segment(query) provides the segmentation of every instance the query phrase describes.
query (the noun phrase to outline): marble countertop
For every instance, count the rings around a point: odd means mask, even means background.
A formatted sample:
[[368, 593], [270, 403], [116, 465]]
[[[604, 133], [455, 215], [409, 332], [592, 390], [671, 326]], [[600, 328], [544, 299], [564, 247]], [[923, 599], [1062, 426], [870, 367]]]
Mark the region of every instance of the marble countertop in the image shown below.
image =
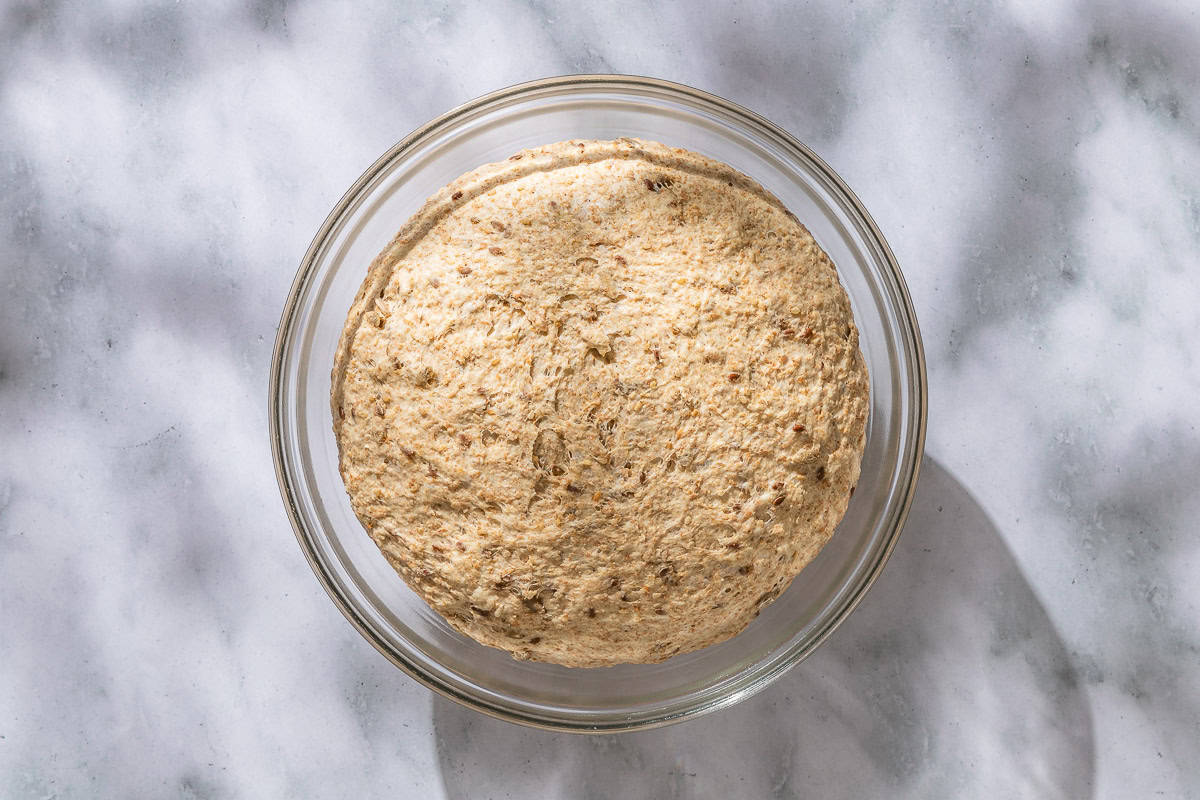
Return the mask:
[[[1200, 14], [1194, 5], [1016, 1], [992, 4], [822, 2], [798, 8], [747, 3], [508, 3], [348, 6], [325, 2], [8, 4], [0, 9], [0, 757], [0, 797], [514, 797], [1200, 797], [1200, 413]], [[386, 662], [343, 619], [317, 583], [295, 542], [276, 489], [266, 433], [267, 371], [279, 312], [298, 263], [325, 214], [361, 171], [405, 133], [448, 108], [505, 84], [570, 72], [626, 72], [669, 78], [720, 94], [778, 121], [832, 163], [872, 211], [905, 269], [927, 345], [931, 404], [927, 454], [911, 520], [881, 581], [824, 647], [765, 691], [733, 709], [670, 728], [601, 738], [544, 733], [488, 719], [435, 696]]]

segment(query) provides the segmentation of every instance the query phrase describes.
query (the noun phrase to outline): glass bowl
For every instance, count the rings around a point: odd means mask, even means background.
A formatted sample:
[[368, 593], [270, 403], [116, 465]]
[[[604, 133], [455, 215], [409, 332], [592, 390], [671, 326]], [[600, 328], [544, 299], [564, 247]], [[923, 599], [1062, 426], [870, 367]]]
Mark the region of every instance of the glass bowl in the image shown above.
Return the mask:
[[[498, 717], [539, 727], [582, 731], [619, 731], [665, 724], [725, 707], [758, 691], [814, 650], [854, 608], [878, 575], [895, 544], [912, 498], [923, 448], [926, 413], [925, 368], [917, 323], [901, 273], [879, 229], [842, 180], [805, 146], [767, 120], [711, 94], [660, 80], [621, 76], [589, 75], [545, 79], [501, 90], [446, 113], [397, 143], [353, 184], [323, 224], [303, 260], [286, 301], [274, 351], [270, 388], [271, 443], [280, 488], [297, 537], [319, 579], [342, 612], [381, 653], [417, 680], [456, 701]], [[330, 372], [343, 322], [370, 263], [430, 194], [466, 171], [522, 149], [571, 138], [610, 139], [624, 136], [644, 138], [697, 151], [729, 164], [763, 184], [802, 221], [833, 260], [851, 300], [872, 383], [871, 412], [861, 478], [845, 518], [824, 550], [744, 632], [725, 642], [655, 664], [586, 669], [519, 661], [457, 633], [408, 588], [385, 560], [353, 514], [339, 473], [330, 410]]]

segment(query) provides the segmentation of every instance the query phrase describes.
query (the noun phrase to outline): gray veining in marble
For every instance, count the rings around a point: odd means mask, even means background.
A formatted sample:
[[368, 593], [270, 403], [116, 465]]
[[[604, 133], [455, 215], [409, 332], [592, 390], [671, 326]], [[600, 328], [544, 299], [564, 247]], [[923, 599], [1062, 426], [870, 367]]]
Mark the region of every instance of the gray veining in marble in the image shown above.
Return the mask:
[[[1046, 2], [975, 3], [458, 3], [343, 6], [325, 3], [9, 3], [0, 9], [0, 781], [2, 798], [367, 796], [424, 797], [1200, 797], [1200, 432], [1200, 58], [1200, 13], [1194, 4]], [[360, 172], [407, 131], [470, 97], [522, 80], [583, 70], [648, 74], [695, 85], [750, 107], [786, 127], [828, 159], [871, 209], [903, 264], [927, 341], [931, 396], [929, 447], [911, 521], [880, 583], [823, 648], [772, 687], [737, 707], [677, 727], [610, 737], [561, 736], [498, 723], [433, 696], [372, 651], [324, 596], [295, 543], [276, 491], [266, 436], [266, 374], [279, 311], [297, 264], [324, 215]]]

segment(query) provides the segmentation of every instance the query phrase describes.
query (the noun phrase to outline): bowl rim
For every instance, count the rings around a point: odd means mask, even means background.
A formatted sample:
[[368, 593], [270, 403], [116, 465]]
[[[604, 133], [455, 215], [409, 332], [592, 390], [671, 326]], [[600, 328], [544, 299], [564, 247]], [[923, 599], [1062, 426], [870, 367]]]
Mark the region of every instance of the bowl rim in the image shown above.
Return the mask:
[[[521, 82], [474, 98], [443, 113], [409, 133], [376, 159], [350, 186], [323, 221], [303, 257], [288, 292], [276, 334], [269, 377], [268, 412], [271, 451], [277, 482], [291, 526], [314, 574], [341, 613], [376, 650], [413, 679], [442, 696], [494, 718], [547, 730], [583, 733], [621, 732], [657, 727], [707, 714], [752, 696], [812, 653], [856, 608], [874, 584], [894, 550], [913, 502], [925, 446], [928, 408], [927, 371], [922, 340], [911, 297], [896, 258], [875, 221], [843, 179], [805, 144], [761, 115], [710, 92], [664, 79], [624, 74], [569, 74]], [[330, 234], [362, 191], [386, 166], [459, 118], [514, 97], [565, 88], [656, 90], [714, 106], [808, 160], [850, 206], [870, 243], [876, 247], [892, 282], [898, 320], [912, 332], [900, 340], [914, 367], [913, 402], [907, 421], [911, 427], [910, 447], [899, 455], [911, 474], [899, 476], [907, 485], [891, 511], [891, 534], [855, 589], [835, 615], [804, 644], [744, 684], [679, 711], [603, 720], [547, 718], [470, 695], [436, 679], [402, 654], [385, 645], [336, 587], [334, 580], [317, 557], [317, 549], [301, 519], [288, 468], [281, 427], [284, 355], [295, 334], [297, 306]]]

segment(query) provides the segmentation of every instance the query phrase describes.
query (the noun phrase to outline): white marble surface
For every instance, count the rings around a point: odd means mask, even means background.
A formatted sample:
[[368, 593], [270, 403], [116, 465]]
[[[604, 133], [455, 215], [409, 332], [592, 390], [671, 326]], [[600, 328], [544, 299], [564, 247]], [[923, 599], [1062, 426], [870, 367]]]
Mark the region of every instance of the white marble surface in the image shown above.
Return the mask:
[[[1015, 1], [977, 6], [836, 1], [798, 8], [752, 4], [516, 3], [347, 6], [330, 3], [9, 3], [0, 8], [0, 758], [2, 798], [375, 796], [408, 797], [1200, 797], [1200, 431], [1200, 62], [1197, 6]], [[610, 737], [557, 736], [492, 721], [434, 696], [388, 664], [339, 615], [304, 562], [279, 502], [266, 438], [266, 375], [278, 314], [295, 269], [316, 228], [345, 188], [383, 150], [420, 123], [482, 92], [534, 77], [585, 70], [660, 75], [718, 93], [771, 117], [823, 154], [871, 208], [905, 269], [927, 342], [931, 397], [928, 453], [912, 519], [879, 585], [825, 647], [762, 694], [729, 711], [667, 729]]]

